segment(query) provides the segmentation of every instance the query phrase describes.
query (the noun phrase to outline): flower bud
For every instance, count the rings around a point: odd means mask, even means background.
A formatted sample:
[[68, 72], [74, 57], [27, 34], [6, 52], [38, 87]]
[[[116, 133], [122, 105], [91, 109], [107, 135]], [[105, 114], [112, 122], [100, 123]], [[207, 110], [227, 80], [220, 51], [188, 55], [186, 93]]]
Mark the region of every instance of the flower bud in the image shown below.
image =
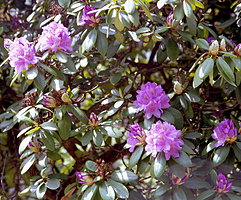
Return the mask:
[[98, 123], [98, 118], [96, 114], [92, 112], [90, 115], [89, 122], [90, 126], [95, 127], [97, 127], [99, 122]]
[[43, 95], [43, 102], [44, 106], [48, 107], [49, 108], [55, 108], [57, 105], [56, 99], [54, 97], [47, 95]]
[[220, 43], [220, 50], [223, 51], [227, 51], [226, 48], [226, 42], [223, 38]]
[[61, 100], [66, 103], [70, 103], [71, 101], [68, 94], [66, 93], [65, 93], [61, 96]]
[[78, 179], [79, 179], [79, 183], [88, 185], [89, 186], [93, 184], [94, 182], [93, 178], [87, 175], [85, 174], [87, 173], [80, 172], [76, 172], [75, 174]]
[[212, 56], [217, 56], [217, 55], [219, 51], [219, 44], [217, 40], [216, 40], [214, 41], [213, 41], [209, 48], [209, 54], [214, 55]]
[[173, 17], [173, 12], [171, 11], [167, 18], [167, 23], [168, 27], [172, 27]]
[[176, 185], [180, 185], [184, 184], [189, 177], [190, 175], [190, 170], [187, 168], [185, 171], [185, 175], [181, 178], [177, 176], [176, 177], [173, 173], [172, 175], [172, 179], [171, 177], [172, 184]]
[[234, 48], [234, 52], [237, 56], [241, 56], [241, 43], [239, 44]]
[[33, 140], [29, 142], [28, 146], [32, 151], [38, 153], [36, 152], [40, 152], [40, 146], [37, 140], [31, 139]]
[[181, 95], [184, 89], [182, 85], [182, 83], [181, 85], [178, 81], [174, 81], [174, 92], [179, 95], [180, 93]]

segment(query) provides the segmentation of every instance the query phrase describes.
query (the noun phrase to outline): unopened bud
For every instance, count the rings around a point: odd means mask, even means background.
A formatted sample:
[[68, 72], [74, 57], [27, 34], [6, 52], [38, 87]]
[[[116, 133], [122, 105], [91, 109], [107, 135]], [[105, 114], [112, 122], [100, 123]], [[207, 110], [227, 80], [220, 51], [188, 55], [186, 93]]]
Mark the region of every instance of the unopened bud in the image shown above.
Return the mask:
[[43, 102], [44, 106], [48, 107], [49, 108], [55, 108], [57, 106], [56, 99], [54, 97], [47, 95], [43, 95]]
[[209, 48], [209, 54], [214, 55], [212, 56], [217, 56], [217, 55], [219, 51], [219, 44], [217, 40], [216, 40], [214, 41], [213, 41]]
[[234, 48], [234, 52], [237, 56], [241, 56], [241, 43], [239, 44]]
[[167, 18], [167, 23], [168, 27], [172, 27], [173, 17], [173, 12], [171, 11]]
[[38, 141], [33, 139], [33, 140], [29, 142], [28, 146], [32, 151], [38, 153], [36, 152], [40, 152], [40, 146], [38, 142]]
[[98, 118], [96, 114], [92, 112], [90, 115], [89, 122], [90, 126], [95, 127], [97, 127], [99, 122], [98, 123]]
[[226, 42], [223, 38], [220, 43], [220, 50], [223, 51], [227, 51], [226, 48]]
[[179, 95], [180, 93], [181, 95], [184, 89], [182, 85], [182, 83], [181, 85], [178, 81], [174, 81], [174, 92]]
[[61, 96], [61, 100], [66, 103], [70, 103], [71, 101], [68, 94], [66, 93], [65, 93]]

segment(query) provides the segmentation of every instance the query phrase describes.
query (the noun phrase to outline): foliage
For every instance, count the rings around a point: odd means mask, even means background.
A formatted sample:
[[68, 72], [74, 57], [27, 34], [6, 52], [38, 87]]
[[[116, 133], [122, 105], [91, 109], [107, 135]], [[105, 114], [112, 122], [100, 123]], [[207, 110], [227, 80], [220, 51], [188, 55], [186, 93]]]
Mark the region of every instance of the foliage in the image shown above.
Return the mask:
[[[0, 57], [1, 61], [0, 78], [2, 88], [0, 94], [1, 107], [0, 122], [0, 199], [42, 199], [81, 200], [100, 199], [109, 200], [120, 199], [211, 200], [241, 200], [241, 137], [240, 133], [241, 83], [241, 66], [240, 19], [241, 1], [164, 0], [83, 1], [75, 0], [38, 0], [28, 3], [13, 1], [0, 1], [1, 14], [0, 19]], [[23, 41], [11, 46], [15, 38], [26, 37]], [[232, 125], [224, 125], [227, 120]]]

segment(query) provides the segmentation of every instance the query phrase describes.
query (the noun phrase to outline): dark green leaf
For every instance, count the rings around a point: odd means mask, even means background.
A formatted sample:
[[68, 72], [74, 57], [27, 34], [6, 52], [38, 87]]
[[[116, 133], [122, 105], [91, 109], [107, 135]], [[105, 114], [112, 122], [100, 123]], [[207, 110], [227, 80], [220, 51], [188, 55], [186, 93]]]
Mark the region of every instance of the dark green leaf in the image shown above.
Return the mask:
[[187, 200], [187, 198], [185, 192], [180, 188], [176, 188], [174, 191], [173, 196], [173, 200]]
[[169, 58], [173, 61], [176, 61], [177, 57], [178, 58], [180, 51], [176, 41], [172, 40], [174, 39], [169, 39], [167, 43], [167, 54]]
[[230, 149], [230, 147], [228, 146], [222, 146], [224, 147], [220, 147], [214, 152], [213, 161], [216, 166], [219, 165], [225, 161], [229, 153]]
[[102, 57], [103, 55], [104, 57], [107, 52], [108, 48], [108, 41], [105, 35], [106, 34], [101, 33], [99, 30], [97, 36], [97, 41], [96, 46], [97, 50], [101, 53]]
[[67, 113], [61, 118], [63, 119], [58, 121], [59, 133], [62, 140], [66, 140], [70, 137], [71, 127], [72, 120], [70, 116], [69, 118], [69, 116]]
[[95, 172], [97, 169], [97, 163], [94, 162], [89, 160], [89, 162], [88, 160], [85, 164], [86, 168], [90, 170], [91, 171]]
[[209, 190], [205, 191], [198, 195], [197, 200], [204, 200], [211, 197], [216, 191], [214, 190]]
[[91, 50], [95, 44], [97, 39], [97, 33], [96, 29], [94, 29], [90, 31], [84, 40], [83, 44], [82, 45], [82, 52]]
[[113, 172], [111, 176], [112, 179], [119, 182], [123, 182], [124, 183], [133, 181], [137, 180], [138, 176], [132, 172], [127, 170], [121, 171], [123, 170], [117, 170]]
[[192, 164], [190, 157], [184, 152], [182, 151], [180, 151], [180, 154], [178, 158], [174, 158], [175, 161], [181, 165], [185, 167], [190, 167]]
[[99, 187], [99, 192], [103, 200], [114, 200], [115, 198], [115, 194], [114, 190], [111, 185], [110, 186], [107, 182], [103, 182]]
[[163, 153], [158, 153], [157, 157], [155, 159], [153, 164], [153, 168], [154, 176], [157, 178], [161, 177], [164, 172], [166, 168], [166, 160]]
[[127, 199], [129, 197], [129, 193], [126, 187], [122, 184], [115, 181], [111, 179], [108, 179], [107, 183], [113, 187], [116, 193], [118, 198]]
[[48, 179], [46, 183], [46, 187], [52, 190], [55, 190], [60, 187], [60, 181], [61, 180], [57, 179], [51, 178], [53, 179]]
[[96, 184], [93, 184], [93, 185], [87, 188], [84, 193], [81, 199], [82, 200], [90, 200], [94, 199], [95, 195], [97, 191], [98, 187]]
[[43, 182], [37, 187], [36, 194], [36, 195], [38, 199], [42, 199], [44, 196], [47, 190], [46, 186], [44, 182]]
[[71, 0], [58, 0], [59, 5], [64, 8], [68, 8], [70, 6]]
[[141, 156], [144, 149], [144, 147], [142, 146], [138, 146], [140, 147], [137, 147], [133, 153], [131, 155], [129, 163], [129, 167], [130, 169], [135, 166], [138, 162]]

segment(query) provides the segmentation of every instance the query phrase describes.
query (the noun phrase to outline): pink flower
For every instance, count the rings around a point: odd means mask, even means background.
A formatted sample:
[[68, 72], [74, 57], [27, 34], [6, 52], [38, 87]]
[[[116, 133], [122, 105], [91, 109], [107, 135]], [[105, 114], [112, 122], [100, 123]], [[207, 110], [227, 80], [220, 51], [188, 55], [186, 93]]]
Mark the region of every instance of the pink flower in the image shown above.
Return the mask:
[[97, 16], [96, 18], [95, 14], [97, 13], [88, 13], [91, 11], [97, 10], [93, 7], [89, 6], [85, 6], [83, 10], [83, 15], [81, 17], [79, 22], [76, 22], [78, 23], [76, 24], [81, 26], [87, 24], [94, 27], [99, 24], [100, 18], [100, 16]]
[[143, 130], [141, 126], [140, 127], [138, 123], [134, 123], [134, 125], [130, 125], [129, 127], [130, 129], [128, 133], [128, 135], [127, 144], [131, 146], [129, 150], [131, 152], [133, 152], [136, 145], [140, 144], [144, 144], [145, 142], [145, 135], [143, 134]]
[[215, 147], [224, 146], [225, 142], [233, 143], [237, 138], [237, 130], [234, 126], [233, 120], [225, 119], [214, 129], [214, 133], [211, 135], [213, 139], [217, 140], [217, 144], [216, 142]]
[[156, 157], [157, 153], [160, 152], [164, 152], [166, 160], [169, 160], [172, 155], [175, 159], [179, 157], [179, 150], [183, 148], [181, 147], [184, 143], [180, 137], [182, 133], [180, 130], [176, 130], [176, 128], [172, 125], [167, 122], [163, 122], [159, 121], [158, 122], [152, 125], [151, 129], [147, 132], [146, 136], [146, 140], [145, 140], [147, 144], [145, 148], [147, 152], [151, 152], [153, 157]]
[[13, 67], [15, 68], [15, 72], [19, 74], [24, 70], [28, 70], [29, 66], [32, 65], [36, 64], [39, 60], [41, 58], [38, 58], [35, 54], [35, 49], [34, 45], [31, 45], [27, 39], [23, 37], [19, 38], [15, 38], [14, 41], [7, 39], [4, 40], [4, 47], [9, 50], [9, 58], [11, 67]]
[[40, 45], [40, 50], [44, 51], [45, 50], [50, 50], [54, 52], [61, 51], [72, 51], [71, 43], [72, 43], [71, 39], [70, 34], [67, 28], [62, 25], [61, 23], [57, 23], [53, 21], [49, 24], [47, 26], [43, 27], [43, 31], [41, 35], [38, 40], [38, 41]]
[[226, 177], [221, 173], [219, 173], [216, 181], [217, 185], [215, 188], [219, 193], [225, 193], [229, 191], [231, 189], [232, 183], [229, 183], [228, 178]]
[[170, 106], [169, 102], [170, 100], [163, 90], [161, 86], [162, 85], [157, 85], [156, 83], [152, 83], [148, 82], [148, 83], [142, 85], [140, 90], [137, 91], [138, 95], [136, 96], [136, 100], [134, 103], [135, 106], [137, 106], [139, 111], [143, 110], [146, 112], [145, 117], [148, 119], [152, 117], [152, 115], [153, 115], [158, 118], [160, 118], [161, 114], [163, 113], [163, 109], [171, 107]]

